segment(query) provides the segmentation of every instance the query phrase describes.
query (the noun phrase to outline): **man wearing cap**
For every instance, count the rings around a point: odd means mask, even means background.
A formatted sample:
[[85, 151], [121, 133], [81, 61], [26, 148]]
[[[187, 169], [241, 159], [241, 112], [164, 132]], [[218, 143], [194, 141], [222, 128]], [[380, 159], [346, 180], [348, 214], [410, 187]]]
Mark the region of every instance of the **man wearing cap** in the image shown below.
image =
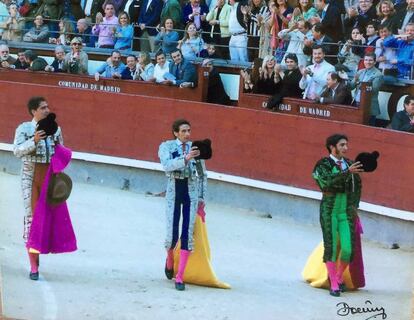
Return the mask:
[[71, 40], [71, 51], [67, 53], [64, 59], [63, 71], [73, 74], [88, 75], [88, 57], [87, 53], [82, 50], [83, 45], [81, 37], [76, 37]]
[[195, 158], [199, 156], [200, 152], [196, 147], [192, 147], [192, 142], [190, 141], [191, 129], [190, 123], [184, 119], [178, 119], [172, 125], [172, 130], [175, 140], [169, 140], [161, 143], [158, 153], [159, 158], [168, 178], [166, 193], [167, 206], [166, 210], [167, 230], [165, 245], [167, 252], [167, 257], [165, 267], [165, 274], [168, 279], [172, 279], [174, 271], [174, 249], [178, 241], [179, 231], [179, 225], [181, 214], [183, 220], [181, 230], [181, 245], [178, 268], [175, 280], [175, 286], [177, 290], [185, 290], [183, 278], [189, 255], [193, 249], [193, 234], [197, 208], [204, 205], [205, 195], [207, 184], [207, 179], [204, 161], [202, 160], [196, 162]]
[[[340, 296], [340, 292], [345, 290], [343, 278], [343, 273], [353, 259], [354, 255], [354, 247], [357, 222], [357, 209], [359, 205], [361, 193], [361, 179], [358, 173], [363, 172], [362, 165], [359, 161], [354, 163], [345, 157], [348, 150], [348, 140], [347, 136], [340, 134], [335, 134], [327, 138], [326, 145], [329, 155], [318, 161], [313, 171], [313, 177], [316, 181], [323, 194], [320, 210], [320, 220], [322, 231], [324, 248], [323, 261], [326, 265], [327, 270], [330, 283], [330, 294], [333, 296]], [[338, 257], [339, 264], [336, 263]]]
[[[41, 120], [47, 117], [50, 112], [49, 106], [45, 98], [41, 97], [32, 97], [28, 102], [28, 110], [32, 118], [30, 122], [24, 122], [17, 127], [15, 135], [13, 152], [16, 156], [22, 159], [21, 183], [25, 213], [23, 238], [27, 243], [32, 222], [34, 211], [40, 195], [40, 191], [48, 169], [51, 158], [55, 151], [55, 145], [63, 143], [62, 135], [59, 127], [54, 135], [47, 136], [43, 130], [37, 131], [37, 123]], [[38, 271], [39, 261], [39, 254], [28, 252], [30, 264], [30, 279], [34, 280], [38, 280], [39, 275]]]

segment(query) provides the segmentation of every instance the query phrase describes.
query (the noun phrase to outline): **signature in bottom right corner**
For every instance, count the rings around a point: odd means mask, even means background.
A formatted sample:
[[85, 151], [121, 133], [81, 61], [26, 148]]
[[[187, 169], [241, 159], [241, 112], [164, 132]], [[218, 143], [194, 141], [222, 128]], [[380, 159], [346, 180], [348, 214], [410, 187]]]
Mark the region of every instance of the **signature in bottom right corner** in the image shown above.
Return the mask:
[[370, 300], [366, 300], [365, 302], [365, 306], [361, 307], [356, 307], [352, 306], [345, 302], [341, 302], [336, 305], [338, 309], [337, 311], [337, 315], [342, 316], [354, 315], [359, 314], [365, 314], [369, 317], [364, 319], [366, 320], [373, 319], [387, 319], [387, 315], [385, 311], [385, 308], [381, 306], [374, 306], [372, 302]]

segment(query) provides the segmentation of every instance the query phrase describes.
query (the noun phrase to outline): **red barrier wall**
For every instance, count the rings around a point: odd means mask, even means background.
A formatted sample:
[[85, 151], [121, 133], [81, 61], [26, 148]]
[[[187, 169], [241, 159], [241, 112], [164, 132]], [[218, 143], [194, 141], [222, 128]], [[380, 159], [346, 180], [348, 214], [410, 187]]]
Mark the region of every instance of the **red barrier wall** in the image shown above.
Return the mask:
[[34, 95], [42, 95], [48, 98], [51, 109], [59, 115], [57, 119], [63, 130], [65, 144], [74, 150], [143, 160], [158, 161], [157, 154], [158, 146], [162, 140], [171, 138], [171, 124], [176, 118], [184, 117], [191, 121], [193, 129], [193, 139], [210, 137], [213, 142], [214, 157], [208, 163], [208, 168], [214, 171], [298, 187], [317, 190], [316, 186], [311, 177], [311, 172], [316, 161], [327, 154], [324, 144], [326, 137], [333, 133], [339, 132], [347, 134], [350, 139], [350, 148], [349, 157], [354, 158], [358, 152], [377, 150], [381, 153], [379, 167], [375, 173], [363, 175], [364, 185], [363, 200], [373, 203], [414, 212], [414, 135], [383, 129], [366, 127], [361, 125], [301, 117], [240, 108], [232, 108], [203, 103], [121, 94], [116, 94], [64, 88], [52, 88], [45, 86], [10, 83], [0, 80], [0, 128], [0, 142], [12, 143], [15, 129], [19, 123], [30, 119], [26, 107], [27, 100]]

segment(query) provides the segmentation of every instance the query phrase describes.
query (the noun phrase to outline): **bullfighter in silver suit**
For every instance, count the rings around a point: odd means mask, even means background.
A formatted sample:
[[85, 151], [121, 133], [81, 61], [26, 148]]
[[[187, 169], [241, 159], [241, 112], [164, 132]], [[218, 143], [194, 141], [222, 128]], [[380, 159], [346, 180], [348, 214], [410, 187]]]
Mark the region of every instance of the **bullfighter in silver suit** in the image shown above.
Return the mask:
[[204, 202], [207, 183], [207, 179], [204, 160], [194, 160], [201, 154], [197, 147], [192, 147], [192, 142], [190, 141], [191, 129], [191, 125], [187, 120], [179, 119], [174, 122], [172, 126], [172, 131], [176, 139], [163, 142], [160, 146], [158, 154], [162, 165], [168, 178], [166, 193], [167, 206], [166, 211], [166, 225], [167, 229], [165, 245], [167, 252], [167, 256], [165, 268], [165, 272], [168, 279], [172, 279], [173, 275], [174, 257], [173, 252], [178, 240], [180, 218], [182, 214], [181, 243], [180, 258], [178, 270], [175, 280], [175, 286], [177, 290], [184, 290], [183, 276], [189, 255], [193, 248], [193, 234], [198, 206], [203, 206]]
[[[27, 242], [29, 235], [34, 210], [39, 197], [42, 184], [49, 166], [50, 160], [54, 152], [56, 144], [63, 144], [63, 140], [60, 128], [56, 131], [55, 135], [47, 136], [43, 130], [37, 130], [37, 122], [47, 117], [50, 112], [47, 101], [42, 97], [32, 97], [28, 103], [28, 110], [33, 119], [30, 121], [21, 123], [16, 130], [14, 141], [14, 154], [22, 160], [21, 183], [25, 213], [23, 239]], [[38, 280], [39, 274], [38, 275], [39, 254], [28, 252], [31, 267], [30, 276], [31, 280]]]

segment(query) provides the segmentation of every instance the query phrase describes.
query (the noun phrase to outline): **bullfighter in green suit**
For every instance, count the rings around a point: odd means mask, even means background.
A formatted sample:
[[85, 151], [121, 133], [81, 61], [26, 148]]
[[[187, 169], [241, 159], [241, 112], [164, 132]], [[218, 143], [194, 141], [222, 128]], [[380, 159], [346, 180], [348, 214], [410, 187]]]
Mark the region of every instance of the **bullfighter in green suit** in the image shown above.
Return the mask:
[[[323, 194], [322, 201], [320, 207], [320, 222], [323, 234], [324, 250], [323, 261], [325, 262], [330, 282], [330, 294], [334, 296], [339, 296], [341, 291], [345, 290], [343, 283], [342, 276], [344, 271], [352, 260], [354, 253], [353, 251], [355, 239], [355, 221], [357, 218], [357, 209], [359, 204], [361, 193], [361, 179], [358, 173], [363, 171], [361, 162], [353, 162], [345, 157], [348, 150], [348, 139], [346, 135], [336, 134], [327, 138], [326, 147], [329, 152], [329, 156], [323, 158], [317, 162], [313, 171], [313, 176], [321, 190]], [[335, 264], [339, 257], [339, 265]], [[340, 246], [336, 245], [340, 242]]]

